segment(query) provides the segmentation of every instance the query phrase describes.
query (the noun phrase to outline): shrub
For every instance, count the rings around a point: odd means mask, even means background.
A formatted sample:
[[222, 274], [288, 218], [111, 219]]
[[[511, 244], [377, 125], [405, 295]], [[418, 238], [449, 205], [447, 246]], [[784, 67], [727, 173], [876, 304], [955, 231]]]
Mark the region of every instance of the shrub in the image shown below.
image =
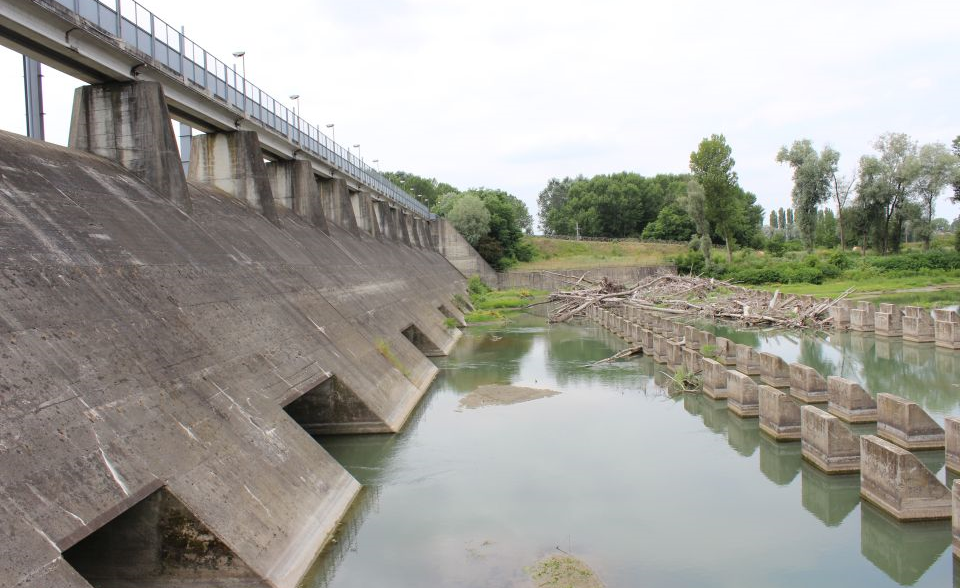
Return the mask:
[[468, 292], [473, 296], [482, 296], [492, 291], [490, 287], [486, 285], [478, 275], [474, 275], [469, 278], [467, 286], [468, 288]]
[[785, 251], [785, 237], [781, 234], [775, 234], [769, 239], [767, 241], [765, 249], [771, 256], [778, 257], [782, 257]]

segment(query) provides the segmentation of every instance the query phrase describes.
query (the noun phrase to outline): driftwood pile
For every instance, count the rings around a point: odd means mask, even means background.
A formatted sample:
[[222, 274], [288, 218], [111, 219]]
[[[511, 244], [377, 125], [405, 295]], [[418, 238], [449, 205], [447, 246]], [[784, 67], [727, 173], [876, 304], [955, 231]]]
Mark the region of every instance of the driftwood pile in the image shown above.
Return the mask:
[[745, 288], [730, 282], [697, 276], [660, 275], [640, 280], [635, 284], [625, 286], [614, 284], [605, 278], [597, 282], [574, 276], [563, 276], [570, 285], [570, 289], [553, 292], [549, 301], [556, 303], [550, 317], [550, 322], [564, 322], [585, 312], [590, 306], [630, 306], [667, 314], [733, 322], [746, 326], [772, 326], [784, 328], [824, 328], [831, 320], [829, 309], [853, 292], [853, 288], [833, 299], [820, 299], [809, 296], [784, 295], [779, 292], [768, 292]]

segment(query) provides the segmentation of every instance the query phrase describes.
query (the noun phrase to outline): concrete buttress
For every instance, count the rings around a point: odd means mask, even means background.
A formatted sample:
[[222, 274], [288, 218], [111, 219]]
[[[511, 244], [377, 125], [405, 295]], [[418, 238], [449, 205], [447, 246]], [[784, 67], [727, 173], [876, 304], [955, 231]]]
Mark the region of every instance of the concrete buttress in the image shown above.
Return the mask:
[[950, 519], [952, 510], [952, 498], [950, 490], [912, 453], [877, 436], [866, 435], [860, 438], [862, 462], [861, 467], [861, 496], [900, 520]]

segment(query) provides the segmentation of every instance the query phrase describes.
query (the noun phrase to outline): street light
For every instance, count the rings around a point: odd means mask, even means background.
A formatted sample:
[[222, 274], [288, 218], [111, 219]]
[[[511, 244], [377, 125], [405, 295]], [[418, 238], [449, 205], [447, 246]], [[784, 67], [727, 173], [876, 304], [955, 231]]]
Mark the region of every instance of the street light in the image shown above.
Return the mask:
[[372, 162], [375, 166], [378, 172], [380, 171], [379, 164], [379, 159], [376, 159], [372, 160]]
[[360, 155], [360, 144], [355, 144], [354, 143], [353, 148], [357, 149], [357, 157], [361, 162], [362, 164], [362, 159]]
[[[233, 57], [241, 59], [242, 67], [242, 81], [243, 79], [242, 88], [243, 99], [242, 101], [244, 114], [246, 114], [246, 82], [245, 59], [245, 51], [238, 51], [233, 53]], [[236, 69], [234, 65], [234, 73], [236, 73]]]
[[298, 115], [300, 103], [299, 98], [300, 100], [300, 95], [298, 94], [292, 94], [294, 95], [290, 95], [290, 99], [295, 101], [294, 114], [296, 116]]
[[325, 124], [326, 128], [331, 129], [331, 138], [334, 143], [336, 142], [335, 139], [335, 124], [333, 123]]

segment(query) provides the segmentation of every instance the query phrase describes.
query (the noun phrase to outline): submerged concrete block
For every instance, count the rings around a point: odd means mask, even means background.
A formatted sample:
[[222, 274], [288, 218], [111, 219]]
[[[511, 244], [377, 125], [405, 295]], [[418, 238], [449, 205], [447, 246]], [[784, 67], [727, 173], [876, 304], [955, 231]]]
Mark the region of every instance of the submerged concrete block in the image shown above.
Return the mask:
[[176, 140], [161, 84], [156, 82], [124, 82], [84, 86], [76, 88], [67, 146], [95, 154], [118, 163], [149, 185], [162, 197], [170, 200], [187, 213], [193, 210]]
[[906, 306], [904, 309], [904, 316], [902, 320], [903, 338], [905, 341], [918, 342], [931, 342], [935, 341], [935, 328], [933, 319], [928, 311], [924, 308], [913, 306]]
[[790, 388], [790, 369], [788, 364], [781, 358], [774, 354], [766, 352], [760, 352], [761, 368], [761, 381], [770, 386], [777, 388]]
[[956, 311], [939, 309], [934, 311], [935, 337], [935, 342], [936, 346], [956, 350], [960, 349], [960, 316]]
[[951, 472], [960, 473], [960, 417], [946, 417], [944, 426], [945, 432], [945, 465]]
[[859, 436], [850, 431], [837, 417], [811, 405], [801, 407], [801, 448], [803, 457], [827, 473], [846, 473], [855, 472], [860, 469], [860, 447]]
[[728, 408], [735, 414], [741, 417], [759, 417], [759, 409], [758, 386], [751, 377], [738, 371], [727, 370], [727, 400]]
[[862, 332], [870, 332], [874, 331], [874, 322], [876, 309], [874, 307], [873, 303], [866, 301], [861, 301], [857, 303], [857, 307], [850, 312], [850, 322], [851, 330]]
[[945, 447], [945, 431], [920, 406], [913, 402], [891, 394], [882, 393], [877, 395], [878, 413], [877, 435], [908, 450], [929, 449], [936, 449]]
[[903, 332], [902, 321], [903, 316], [900, 308], [896, 304], [881, 303], [878, 310], [875, 314], [875, 332], [877, 336], [892, 337], [897, 337], [902, 336]]
[[696, 351], [700, 350], [700, 343], [699, 330], [689, 324], [683, 327], [684, 344], [686, 348]]
[[710, 358], [704, 357], [702, 361], [703, 365], [703, 390], [704, 394], [713, 399], [718, 400], [728, 399], [727, 380], [727, 368], [722, 364]]
[[721, 337], [716, 337], [715, 343], [716, 349], [716, 360], [721, 363], [727, 366], [732, 366], [736, 365], [736, 345], [728, 339]]
[[683, 366], [686, 371], [691, 374], [701, 373], [703, 369], [702, 355], [698, 351], [688, 348], [683, 348]]
[[257, 133], [253, 131], [216, 132], [215, 133], [193, 136], [191, 144], [191, 158], [188, 177], [193, 181], [214, 186], [240, 201], [244, 202], [273, 222], [278, 222], [278, 216]]
[[778, 441], [797, 440], [801, 439], [801, 419], [800, 406], [785, 392], [766, 385], [758, 385], [759, 426], [761, 430]]
[[806, 403], [824, 403], [828, 402], [828, 389], [826, 379], [813, 368], [799, 363], [793, 363], [789, 365], [790, 383], [790, 394], [794, 397]]
[[866, 435], [860, 438], [861, 450], [861, 496], [900, 520], [949, 519], [952, 511], [952, 500], [950, 491], [917, 457], [905, 449], [874, 435]]
[[857, 383], [837, 376], [829, 376], [827, 380], [828, 392], [828, 411], [847, 423], [868, 423], [877, 421], [877, 403], [872, 396]]
[[750, 345], [736, 344], [736, 369], [742, 373], [749, 375], [761, 375], [761, 359], [758, 351]]

